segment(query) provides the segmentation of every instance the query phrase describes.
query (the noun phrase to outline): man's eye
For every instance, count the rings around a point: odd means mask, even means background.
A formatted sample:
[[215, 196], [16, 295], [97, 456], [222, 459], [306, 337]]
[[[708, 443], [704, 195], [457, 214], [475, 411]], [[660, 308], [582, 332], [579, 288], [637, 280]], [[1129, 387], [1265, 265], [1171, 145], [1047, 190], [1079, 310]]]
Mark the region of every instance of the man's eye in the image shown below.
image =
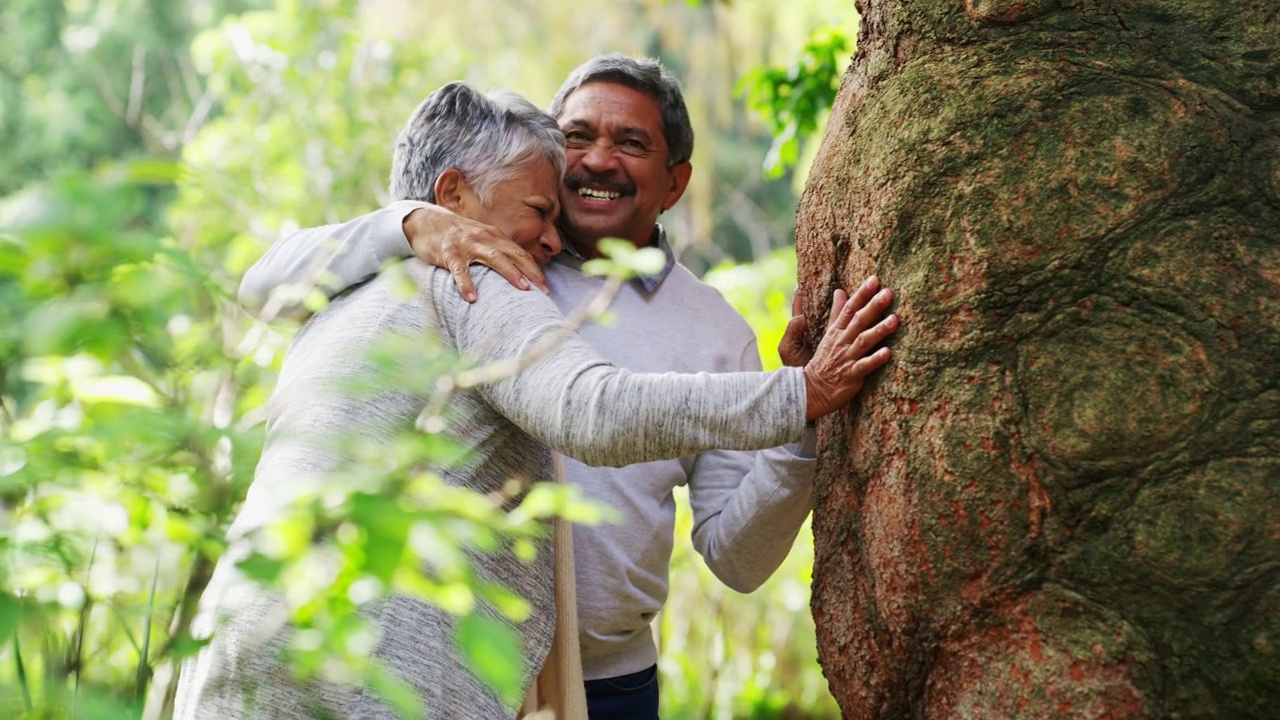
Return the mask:
[[579, 147], [587, 145], [589, 143], [589, 139], [583, 132], [571, 132], [565, 134], [566, 143], [571, 146]]

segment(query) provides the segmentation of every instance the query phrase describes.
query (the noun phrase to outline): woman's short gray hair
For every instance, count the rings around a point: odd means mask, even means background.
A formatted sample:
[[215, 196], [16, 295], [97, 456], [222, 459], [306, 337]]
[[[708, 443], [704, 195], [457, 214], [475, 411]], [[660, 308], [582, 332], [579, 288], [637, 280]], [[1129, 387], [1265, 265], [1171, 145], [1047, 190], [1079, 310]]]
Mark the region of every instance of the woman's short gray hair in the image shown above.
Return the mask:
[[465, 82], [452, 82], [434, 91], [419, 104], [398, 136], [394, 149], [389, 190], [394, 200], [408, 199], [436, 203], [434, 185], [441, 172], [452, 167], [458, 170], [483, 202], [489, 202], [489, 194], [496, 183], [511, 177], [522, 163], [540, 157], [548, 161], [559, 178], [565, 169], [564, 136], [553, 118], [516, 93], [497, 91], [485, 94]]
[[562, 114], [568, 97], [582, 85], [592, 82], [607, 82], [619, 84], [647, 94], [658, 103], [663, 124], [664, 138], [668, 147], [668, 168], [690, 160], [694, 147], [694, 135], [690, 119], [679, 82], [671, 72], [656, 59], [645, 57], [631, 57], [616, 53], [593, 57], [574, 70], [559, 89], [551, 104], [551, 114], [557, 118]]

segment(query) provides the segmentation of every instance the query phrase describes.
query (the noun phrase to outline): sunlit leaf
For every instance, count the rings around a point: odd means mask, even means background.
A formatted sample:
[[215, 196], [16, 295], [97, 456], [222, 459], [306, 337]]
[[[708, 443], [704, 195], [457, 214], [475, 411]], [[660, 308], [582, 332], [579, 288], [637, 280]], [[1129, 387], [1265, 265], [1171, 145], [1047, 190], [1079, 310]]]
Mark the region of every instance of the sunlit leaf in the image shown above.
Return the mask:
[[212, 642], [213, 638], [193, 638], [189, 636], [184, 636], [175, 640], [170, 644], [169, 649], [170, 655], [175, 660], [181, 660], [195, 655], [203, 648], [207, 646]]
[[137, 378], [126, 376], [106, 376], [84, 381], [75, 387], [75, 397], [82, 402], [91, 403], [116, 403], [149, 407], [157, 407], [160, 398], [151, 386]]
[[238, 569], [251, 579], [263, 583], [270, 583], [277, 579], [287, 564], [285, 560], [268, 557], [259, 553], [254, 553], [236, 563]]
[[480, 680], [490, 687], [509, 705], [518, 701], [523, 694], [522, 679], [524, 661], [519, 636], [505, 623], [477, 613], [459, 619], [455, 634], [455, 643], [468, 666]]
[[405, 681], [397, 677], [394, 673], [379, 665], [375, 664], [370, 666], [368, 673], [368, 681], [372, 691], [404, 719], [415, 719], [421, 717], [423, 711], [416, 691]]

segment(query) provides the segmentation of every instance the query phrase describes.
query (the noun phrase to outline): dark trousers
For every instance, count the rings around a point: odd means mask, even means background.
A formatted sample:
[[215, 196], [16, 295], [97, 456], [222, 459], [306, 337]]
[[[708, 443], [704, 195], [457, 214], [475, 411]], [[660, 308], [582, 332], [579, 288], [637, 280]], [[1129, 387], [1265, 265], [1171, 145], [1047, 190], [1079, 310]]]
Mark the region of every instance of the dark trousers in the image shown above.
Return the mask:
[[590, 720], [659, 720], [659, 688], [656, 665], [636, 673], [604, 679], [586, 681], [585, 686], [588, 711]]

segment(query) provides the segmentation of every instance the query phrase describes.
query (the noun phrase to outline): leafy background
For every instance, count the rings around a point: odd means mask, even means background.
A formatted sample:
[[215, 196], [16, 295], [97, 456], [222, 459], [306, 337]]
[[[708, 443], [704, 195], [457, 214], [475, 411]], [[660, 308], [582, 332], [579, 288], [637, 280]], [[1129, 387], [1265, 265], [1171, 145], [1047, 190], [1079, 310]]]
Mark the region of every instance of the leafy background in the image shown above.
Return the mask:
[[[517, 90], [544, 107], [570, 69], [599, 51], [658, 55], [682, 78], [698, 137], [694, 180], [684, 200], [664, 218], [684, 262], [724, 292], [756, 329], [767, 366], [773, 366], [796, 277], [792, 235], [795, 200], [856, 32], [856, 15], [837, 0], [712, 3], [630, 0], [611, 3], [367, 0], [8, 0], [0, 10], [0, 293], [0, 717], [165, 717], [180, 661], [201, 646], [190, 634], [199, 599], [261, 450], [264, 409], [291, 329], [256, 324], [233, 304], [238, 278], [268, 244], [301, 226], [347, 219], [385, 202], [390, 145], [395, 132], [421, 97], [449, 79]], [[324, 496], [256, 538], [246, 569], [287, 592], [301, 633], [291, 655], [300, 671], [342, 675], [341, 658], [366, 644], [368, 629], [346, 620], [352, 608], [390, 589], [413, 592], [462, 613], [484, 597], [518, 618], [522, 601], [472, 579], [460, 549], [530, 542], [550, 515], [594, 522], [601, 515], [564, 490], [541, 488], [515, 513], [501, 513], [488, 498], [448, 495], [413, 461], [456, 452], [435, 435], [399, 439], [367, 485]], [[807, 530], [775, 577], [753, 595], [737, 595], [714, 580], [690, 546], [688, 510], [681, 504], [670, 601], [657, 624], [665, 718], [838, 717], [816, 662], [807, 598], [813, 551]], [[476, 669], [501, 690], [519, 667], [499, 629], [476, 619], [461, 640], [484, 662]], [[453, 548], [430, 577], [416, 570], [428, 546]], [[322, 589], [307, 581], [320, 566], [338, 569]]]

